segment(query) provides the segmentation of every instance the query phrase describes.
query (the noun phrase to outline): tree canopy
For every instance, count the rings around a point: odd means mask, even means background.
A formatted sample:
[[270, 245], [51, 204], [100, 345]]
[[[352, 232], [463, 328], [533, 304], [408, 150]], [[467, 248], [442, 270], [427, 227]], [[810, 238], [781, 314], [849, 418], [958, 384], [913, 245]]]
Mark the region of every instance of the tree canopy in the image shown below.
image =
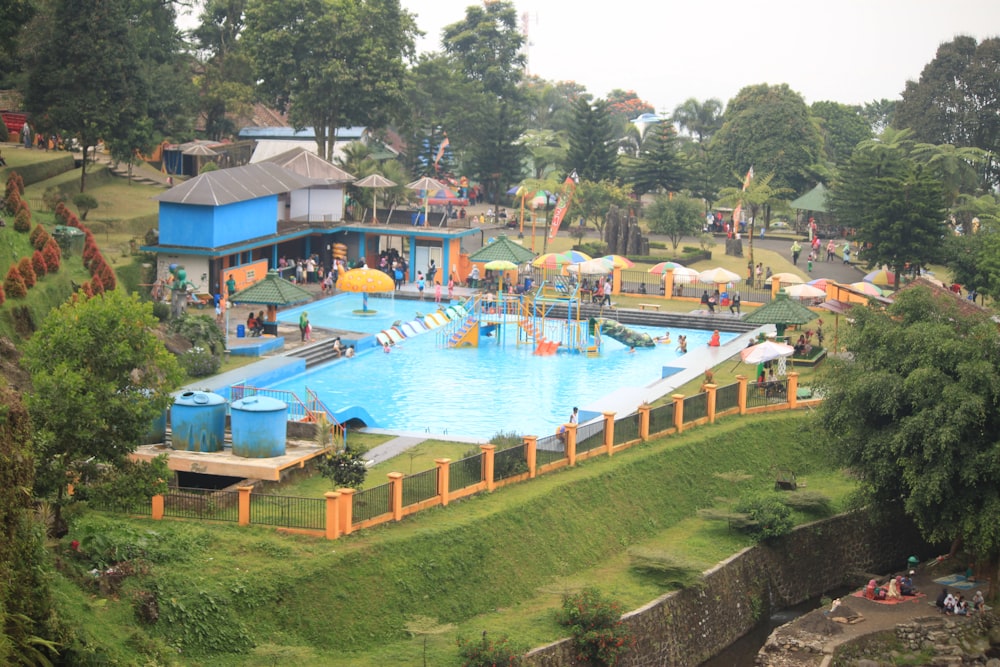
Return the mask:
[[844, 338], [850, 357], [832, 361], [824, 385], [825, 399], [820, 410], [822, 423], [835, 443], [838, 455], [859, 477], [864, 497], [877, 504], [901, 503], [928, 541], [963, 540], [966, 547], [979, 556], [995, 556], [1000, 550], [1000, 447], [1000, 333], [987, 314], [942, 290], [917, 285], [900, 292], [888, 308], [858, 307], [851, 312], [855, 322]]
[[569, 147], [566, 154], [564, 166], [566, 172], [576, 171], [580, 178], [592, 181], [615, 180], [617, 170], [616, 149], [613, 141], [612, 125], [607, 103], [601, 100], [591, 103], [588, 97], [580, 97], [573, 106], [573, 119], [569, 133]]

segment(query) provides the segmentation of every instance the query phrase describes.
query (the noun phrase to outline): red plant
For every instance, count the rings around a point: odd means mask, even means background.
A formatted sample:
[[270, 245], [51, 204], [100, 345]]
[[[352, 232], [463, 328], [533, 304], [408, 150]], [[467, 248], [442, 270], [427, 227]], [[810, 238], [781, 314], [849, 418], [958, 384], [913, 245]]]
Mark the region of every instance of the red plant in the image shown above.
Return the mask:
[[0, 306], [4, 305], [5, 299], [5, 293], [2, 285], [0, 285]]
[[84, 293], [87, 298], [92, 297], [94, 294], [90, 281], [85, 281], [81, 286], [80, 290]]
[[18, 271], [21, 275], [26, 287], [29, 289], [35, 285], [37, 278], [30, 258], [25, 257], [20, 260], [17, 266]]
[[118, 284], [114, 272], [108, 264], [102, 260], [102, 261], [98, 268], [97, 274], [99, 277], [101, 283], [105, 290], [114, 290]]
[[46, 265], [48, 273], [54, 273], [59, 270], [61, 262], [61, 252], [58, 245], [50, 236], [42, 252]]
[[48, 272], [46, 263], [42, 254], [39, 250], [35, 250], [31, 259], [31, 264], [37, 278], [41, 278]]
[[22, 276], [18, 269], [17, 265], [12, 264], [4, 281], [4, 288], [7, 294], [11, 298], [23, 298], [27, 293], [27, 287]]
[[14, 225], [14, 229], [19, 232], [25, 233], [30, 231], [30, 213], [25, 209], [19, 209], [15, 216]]

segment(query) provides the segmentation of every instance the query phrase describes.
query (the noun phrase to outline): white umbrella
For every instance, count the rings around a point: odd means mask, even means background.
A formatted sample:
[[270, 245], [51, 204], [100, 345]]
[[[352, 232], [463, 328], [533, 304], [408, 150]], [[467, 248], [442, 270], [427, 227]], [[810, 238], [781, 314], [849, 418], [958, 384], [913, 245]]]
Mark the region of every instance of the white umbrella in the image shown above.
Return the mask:
[[766, 341], [753, 346], [743, 349], [740, 353], [741, 358], [744, 363], [754, 365], [793, 355], [795, 350], [793, 346], [773, 341]]
[[672, 273], [674, 284], [691, 284], [698, 281], [699, 274], [697, 270], [684, 267], [674, 268]]
[[733, 272], [720, 267], [706, 270], [697, 274], [698, 281], [704, 283], [720, 284], [737, 282], [741, 279], [739, 275]]
[[781, 273], [773, 274], [770, 280], [773, 281], [776, 277], [780, 283], [789, 284], [798, 284], [806, 282], [799, 276], [789, 272], [785, 272]]
[[601, 257], [565, 266], [568, 273], [578, 273], [582, 275], [605, 275], [611, 273], [614, 267], [613, 262], [606, 258]]
[[796, 284], [782, 288], [790, 297], [802, 299], [803, 298], [816, 298], [826, 296], [826, 291], [809, 284]]

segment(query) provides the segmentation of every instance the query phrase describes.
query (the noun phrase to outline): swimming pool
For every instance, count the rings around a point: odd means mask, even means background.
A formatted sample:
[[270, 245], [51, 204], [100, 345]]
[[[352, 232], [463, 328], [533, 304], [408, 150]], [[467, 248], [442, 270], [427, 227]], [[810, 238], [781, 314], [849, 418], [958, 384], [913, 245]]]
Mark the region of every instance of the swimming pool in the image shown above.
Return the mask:
[[[303, 397], [308, 386], [335, 412], [351, 406], [362, 406], [381, 428], [488, 438], [500, 431], [544, 436], [552, 433], [568, 419], [573, 406], [584, 406], [623, 386], [644, 386], [661, 378], [663, 368], [679, 358], [675, 342], [629, 352], [626, 346], [605, 337], [599, 358], [569, 352], [536, 357], [532, 345], [516, 345], [512, 329], [502, 346], [486, 338], [478, 348], [445, 349], [437, 347], [437, 337], [433, 331], [409, 338], [386, 355], [380, 348], [363, 352], [352, 359], [342, 359], [310, 370], [270, 387], [292, 391]], [[339, 296], [328, 304], [319, 301], [306, 307], [311, 321], [320, 326], [349, 329], [362, 322], [345, 323]], [[414, 312], [433, 313], [434, 303], [396, 301], [386, 327], [397, 319], [412, 320]], [[690, 349], [706, 346], [712, 333], [704, 330], [671, 330], [674, 341], [681, 332], [688, 336]], [[630, 327], [654, 335], [662, 335], [663, 329]], [[297, 322], [297, 311], [287, 311], [281, 319]], [[739, 334], [721, 332], [723, 344]], [[360, 306], [360, 296], [348, 295], [347, 304], [354, 298]], [[376, 325], [376, 320], [365, 317], [363, 321]]]

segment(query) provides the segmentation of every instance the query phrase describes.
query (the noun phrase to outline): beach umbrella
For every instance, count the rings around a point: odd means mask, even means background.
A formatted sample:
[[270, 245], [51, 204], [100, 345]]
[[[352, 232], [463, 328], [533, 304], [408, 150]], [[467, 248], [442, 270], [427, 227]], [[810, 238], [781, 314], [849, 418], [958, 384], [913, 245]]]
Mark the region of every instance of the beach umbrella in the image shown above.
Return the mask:
[[612, 254], [604, 257], [613, 263], [613, 268], [624, 269], [634, 267], [634, 262], [623, 256]]
[[883, 291], [872, 283], [863, 281], [858, 281], [847, 286], [868, 296], [883, 296]]
[[698, 273], [698, 281], [704, 283], [721, 284], [739, 282], [741, 278], [738, 274], [720, 267], [706, 270]]
[[607, 275], [615, 268], [612, 263], [606, 256], [572, 264], [566, 266], [566, 270], [570, 273], [576, 273], [582, 275]]
[[788, 284], [800, 284], [805, 281], [798, 275], [788, 272], [772, 274], [771, 280], [778, 279], [779, 283]]
[[754, 365], [794, 355], [794, 346], [773, 341], [765, 341], [739, 351], [741, 359], [744, 363]]
[[431, 193], [442, 190], [447, 189], [444, 184], [430, 177], [425, 176], [410, 183], [405, 186], [409, 189], [420, 192], [421, 196], [424, 200], [425, 216], [424, 215], [425, 224], [429, 224], [429, 200], [431, 197]]
[[680, 267], [673, 270], [673, 278], [675, 284], [692, 284], [698, 281], [699, 272], [694, 269], [684, 267]]
[[[397, 185], [395, 182], [379, 174], [375, 173], [354, 182], [353, 185], [364, 188], [376, 189], [394, 187]], [[378, 223], [376, 214], [377, 206], [373, 196], [373, 221]]]
[[510, 270], [516, 270], [518, 265], [508, 260], [500, 259], [487, 262], [484, 266], [485, 269], [493, 271], [499, 271], [498, 286], [498, 296], [503, 296], [503, 280], [504, 272]]
[[869, 273], [864, 276], [863, 281], [876, 285], [891, 286], [896, 284], [896, 274], [885, 268], [883, 268]]
[[217, 156], [220, 154], [203, 144], [196, 144], [183, 150], [181, 154], [187, 155], [205, 157]]
[[540, 255], [531, 262], [532, 266], [537, 268], [552, 269], [560, 269], [564, 266], [573, 263], [571, 259], [564, 254], [556, 253], [545, 253]]
[[560, 254], [569, 259], [569, 263], [577, 263], [587, 261], [592, 259], [592, 257], [585, 253], [573, 250], [570, 250]]
[[826, 290], [828, 284], [836, 284], [836, 281], [831, 280], [826, 278], [820, 278], [809, 281], [807, 284], [818, 288], [824, 290]]
[[808, 284], [795, 284], [783, 288], [786, 293], [791, 297], [800, 299], [807, 298], [815, 298], [824, 297], [826, 294], [825, 290]]
[[682, 265], [678, 263], [670, 261], [664, 261], [666, 262], [661, 262], [648, 269], [649, 274], [663, 275], [667, 269], [674, 269], [676, 274], [676, 270], [686, 268]]
[[376, 311], [369, 311], [367, 294], [372, 293], [378, 293], [393, 292], [395, 287], [393, 279], [381, 270], [365, 268], [359, 268], [346, 271], [341, 273], [336, 284], [337, 289], [343, 291], [363, 294], [363, 306], [362, 313], [373, 313]]

